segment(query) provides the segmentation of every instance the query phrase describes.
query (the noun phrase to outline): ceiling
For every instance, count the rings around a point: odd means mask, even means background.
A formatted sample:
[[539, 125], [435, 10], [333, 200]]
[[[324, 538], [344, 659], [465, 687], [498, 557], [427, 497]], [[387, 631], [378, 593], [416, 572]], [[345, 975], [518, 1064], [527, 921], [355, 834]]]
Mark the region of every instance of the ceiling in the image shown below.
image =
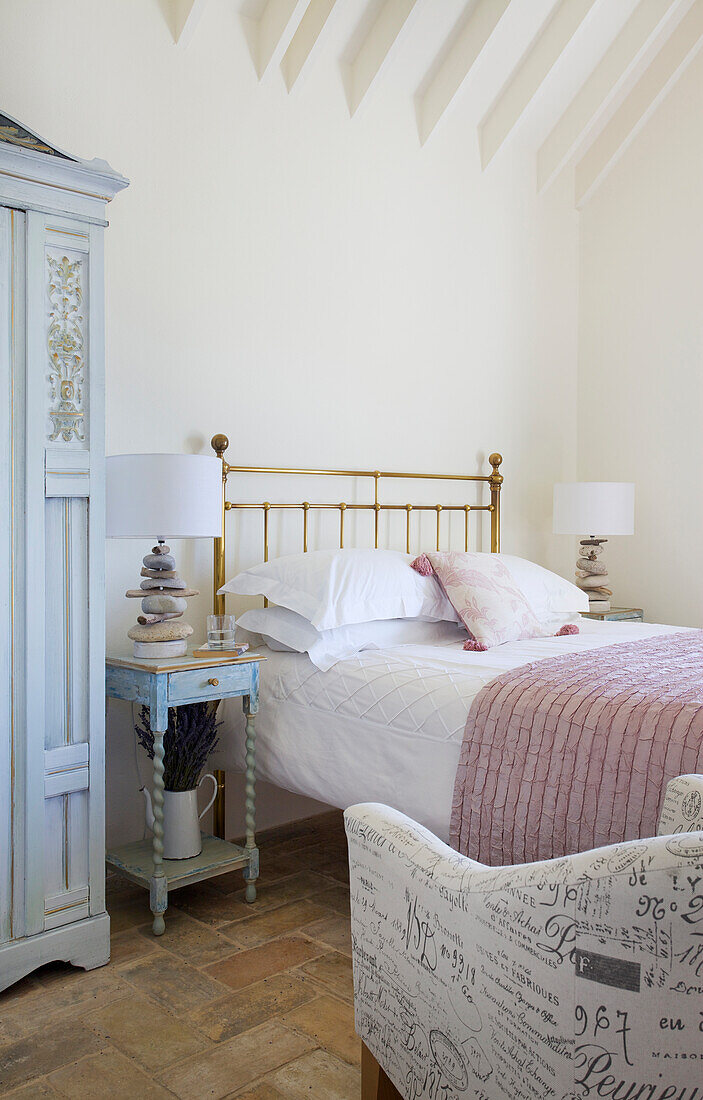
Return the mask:
[[[484, 172], [499, 172], [502, 152], [516, 143], [533, 154], [537, 190], [544, 191], [565, 171], [572, 175], [576, 206], [585, 204], [703, 45], [703, 0], [240, 0], [238, 7], [253, 66], [260, 81], [279, 81], [281, 96], [294, 95], [304, 82], [313, 81], [320, 59], [336, 63], [352, 123], [363, 112], [377, 110], [385, 97], [402, 97], [414, 117], [419, 147], [436, 140], [452, 115], [454, 130], [477, 142]], [[216, 17], [217, 5], [210, 0], [166, 0], [162, 4], [177, 48], [188, 49], [202, 18]]]

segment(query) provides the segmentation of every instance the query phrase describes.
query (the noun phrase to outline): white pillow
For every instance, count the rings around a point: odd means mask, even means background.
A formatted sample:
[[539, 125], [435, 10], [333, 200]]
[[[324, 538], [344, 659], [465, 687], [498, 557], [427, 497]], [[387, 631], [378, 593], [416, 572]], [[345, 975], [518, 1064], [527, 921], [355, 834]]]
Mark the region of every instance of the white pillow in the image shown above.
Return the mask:
[[324, 672], [338, 661], [366, 649], [378, 649], [406, 645], [433, 645], [466, 640], [466, 631], [458, 624], [444, 621], [428, 622], [416, 619], [394, 619], [365, 622], [319, 631], [300, 615], [286, 608], [277, 607], [249, 610], [237, 618], [237, 627], [261, 636], [266, 644], [274, 650], [307, 652], [313, 664]]
[[576, 621], [576, 614], [588, 610], [588, 595], [574, 584], [554, 573], [528, 560], [513, 555], [501, 554], [499, 556], [512, 575], [514, 581], [530, 604], [538, 620], [543, 624], [551, 625], [557, 622], [561, 623], [571, 620]]
[[413, 556], [395, 551], [348, 549], [318, 551], [278, 558], [245, 571], [223, 585], [219, 592], [230, 592], [242, 595], [263, 595], [275, 603], [300, 614], [320, 631], [356, 623], [390, 619], [421, 619], [425, 621], [457, 621], [456, 613], [433, 577], [423, 577], [409, 567]]

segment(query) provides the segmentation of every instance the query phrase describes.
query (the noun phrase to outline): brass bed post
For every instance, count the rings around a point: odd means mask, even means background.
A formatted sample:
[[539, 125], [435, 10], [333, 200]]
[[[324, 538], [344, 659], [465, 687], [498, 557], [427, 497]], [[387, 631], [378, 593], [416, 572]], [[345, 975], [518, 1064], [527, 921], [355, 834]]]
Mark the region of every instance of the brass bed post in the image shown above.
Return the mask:
[[490, 484], [491, 502], [492, 509], [491, 514], [491, 553], [500, 553], [500, 494], [503, 481], [503, 476], [499, 473], [499, 468], [502, 462], [502, 456], [498, 453], [492, 453], [489, 457], [489, 461], [492, 467], [492, 472], [488, 479]]
[[[213, 584], [213, 613], [225, 614], [225, 594], [218, 595], [218, 591], [225, 582], [225, 507], [228, 466], [224, 456], [229, 444], [227, 436], [223, 434], [212, 436], [211, 445], [217, 456], [222, 462], [222, 519], [221, 535], [214, 539]], [[225, 790], [226, 774], [223, 769], [216, 769], [214, 774], [217, 782], [217, 793], [213, 810], [213, 832], [218, 838], [225, 839], [225, 816], [226, 794]]]
[[213, 614], [225, 614], [225, 594], [218, 595], [218, 590], [225, 582], [225, 504], [228, 467], [224, 454], [229, 445], [228, 436], [219, 434], [212, 437], [211, 445], [217, 456], [222, 462], [222, 498], [221, 521], [221, 536], [214, 538], [213, 584]]

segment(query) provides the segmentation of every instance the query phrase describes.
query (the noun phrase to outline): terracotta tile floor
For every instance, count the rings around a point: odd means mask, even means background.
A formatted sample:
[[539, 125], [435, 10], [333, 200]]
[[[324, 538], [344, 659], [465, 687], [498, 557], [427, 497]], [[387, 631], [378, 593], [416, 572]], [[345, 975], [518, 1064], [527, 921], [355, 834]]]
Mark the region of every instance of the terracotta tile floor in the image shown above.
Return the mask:
[[0, 1094], [25, 1098], [55, 1097], [145, 1100], [176, 1096], [190, 1099], [233, 1097], [250, 1100], [356, 1100], [360, 1091], [360, 1047], [353, 1024], [347, 853], [341, 814], [335, 812], [259, 834], [262, 872], [257, 900], [251, 907], [244, 902], [241, 871], [172, 893], [164, 937], [152, 937], [147, 893], [114, 876], [108, 879], [108, 904], [112, 927], [112, 959], [108, 966], [88, 973], [60, 963], [42, 968], [0, 996]]

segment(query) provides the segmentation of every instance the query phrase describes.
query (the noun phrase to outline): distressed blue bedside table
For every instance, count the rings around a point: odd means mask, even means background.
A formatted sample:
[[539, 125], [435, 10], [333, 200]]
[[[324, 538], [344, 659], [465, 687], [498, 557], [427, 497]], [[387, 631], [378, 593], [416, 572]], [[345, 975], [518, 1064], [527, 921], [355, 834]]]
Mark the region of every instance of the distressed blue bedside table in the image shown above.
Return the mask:
[[[140, 659], [129, 656], [108, 656], [106, 660], [106, 696], [147, 705], [150, 711], [150, 727], [154, 735], [153, 781], [153, 806], [154, 816], [153, 841], [142, 841], [120, 847], [106, 854], [106, 861], [113, 870], [150, 890], [150, 907], [154, 917], [152, 929], [156, 936], [164, 933], [169, 891], [242, 867], [246, 886], [246, 901], [253, 902], [257, 896], [255, 883], [259, 873], [259, 855], [255, 839], [255, 732], [254, 717], [258, 709], [260, 657], [255, 654], [228, 658], [215, 655], [200, 658], [189, 655], [168, 659]], [[245, 786], [246, 834], [245, 847], [240, 847], [217, 837], [204, 835], [202, 852], [198, 856], [181, 860], [163, 860], [164, 734], [168, 726], [169, 707], [241, 696], [246, 720], [246, 782]]]

